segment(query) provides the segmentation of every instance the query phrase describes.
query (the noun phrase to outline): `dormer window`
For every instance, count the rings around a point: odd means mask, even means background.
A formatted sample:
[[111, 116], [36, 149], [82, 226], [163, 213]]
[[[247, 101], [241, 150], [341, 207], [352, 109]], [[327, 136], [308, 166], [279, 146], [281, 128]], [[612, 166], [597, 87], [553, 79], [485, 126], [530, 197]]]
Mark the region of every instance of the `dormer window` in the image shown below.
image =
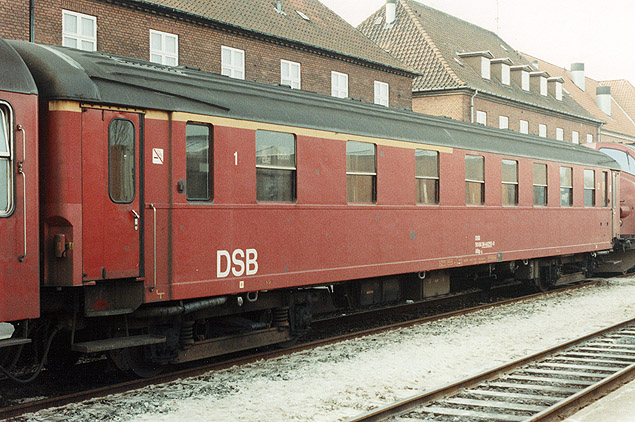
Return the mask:
[[532, 88], [536, 91], [540, 93], [540, 95], [547, 96], [548, 94], [548, 90], [547, 79], [549, 75], [545, 72], [531, 72], [530, 77]]
[[548, 90], [550, 95], [551, 95], [559, 101], [562, 101], [563, 97], [563, 87], [564, 79], [560, 77], [553, 77], [547, 79], [548, 85]]
[[494, 57], [491, 52], [487, 51], [483, 51], [479, 52], [459, 53], [456, 54], [466, 63], [480, 73], [481, 77], [489, 80], [491, 76], [491, 61]]
[[510, 85], [511, 79], [511, 72], [510, 70], [513, 63], [509, 58], [499, 58], [491, 60], [491, 66], [493, 75], [498, 78], [503, 85]]
[[511, 66], [510, 70], [511, 72], [511, 79], [525, 91], [530, 91], [530, 74], [529, 72], [533, 69], [527, 65], [520, 65], [518, 66]]

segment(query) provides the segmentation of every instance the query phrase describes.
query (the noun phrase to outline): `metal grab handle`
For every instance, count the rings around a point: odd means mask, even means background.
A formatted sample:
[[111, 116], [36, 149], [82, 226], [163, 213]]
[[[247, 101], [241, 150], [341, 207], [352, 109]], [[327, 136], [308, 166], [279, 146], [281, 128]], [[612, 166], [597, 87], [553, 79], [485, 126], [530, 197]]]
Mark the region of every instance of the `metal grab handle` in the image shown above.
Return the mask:
[[153, 203], [148, 205], [152, 208], [153, 212], [153, 287], [151, 291], [156, 290], [157, 282], [157, 210]]
[[134, 221], [134, 227], [135, 231], [138, 231], [139, 225], [140, 215], [133, 209], [131, 209], [131, 213], [133, 214], [135, 220]]
[[21, 173], [23, 180], [23, 218], [24, 222], [23, 226], [24, 232], [24, 250], [23, 254], [18, 257], [19, 262], [24, 262], [26, 258], [27, 254], [27, 205], [26, 182], [26, 175], [23, 168], [26, 157], [26, 133], [22, 125], [18, 124], [16, 129], [22, 133], [22, 142], [23, 150], [22, 161], [18, 162], [17, 170], [20, 175]]

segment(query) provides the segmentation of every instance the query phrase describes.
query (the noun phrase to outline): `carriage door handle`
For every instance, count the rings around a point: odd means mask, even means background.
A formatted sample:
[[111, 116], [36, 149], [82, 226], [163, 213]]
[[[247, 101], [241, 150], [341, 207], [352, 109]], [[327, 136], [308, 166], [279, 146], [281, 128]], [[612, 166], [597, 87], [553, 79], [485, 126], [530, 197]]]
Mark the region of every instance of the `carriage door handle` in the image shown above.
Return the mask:
[[134, 227], [135, 231], [138, 231], [140, 216], [134, 209], [131, 209], [131, 213], [133, 214], [134, 218]]

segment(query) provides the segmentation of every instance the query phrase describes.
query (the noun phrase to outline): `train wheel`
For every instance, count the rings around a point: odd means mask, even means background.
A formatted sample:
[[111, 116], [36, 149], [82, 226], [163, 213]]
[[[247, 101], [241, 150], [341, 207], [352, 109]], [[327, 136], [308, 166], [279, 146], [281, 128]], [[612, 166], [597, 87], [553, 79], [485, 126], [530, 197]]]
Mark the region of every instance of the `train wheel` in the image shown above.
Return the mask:
[[162, 372], [162, 366], [151, 362], [149, 355], [150, 355], [148, 346], [139, 346], [111, 351], [108, 356], [118, 369], [123, 372], [137, 377], [148, 378], [158, 375]]

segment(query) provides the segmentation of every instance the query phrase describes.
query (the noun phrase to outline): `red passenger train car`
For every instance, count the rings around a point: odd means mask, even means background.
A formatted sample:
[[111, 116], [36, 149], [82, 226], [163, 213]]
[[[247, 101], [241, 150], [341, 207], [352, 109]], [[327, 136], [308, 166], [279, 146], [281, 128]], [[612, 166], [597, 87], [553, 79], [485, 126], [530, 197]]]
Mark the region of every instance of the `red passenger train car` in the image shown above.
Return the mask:
[[0, 43], [4, 57], [12, 57], [14, 72], [2, 65], [0, 108], [8, 142], [0, 153], [6, 202], [0, 218], [1, 257], [0, 290], [2, 327], [14, 335], [0, 343], [4, 350], [16, 350], [11, 342], [33, 341], [53, 367], [71, 363], [82, 353], [107, 353], [119, 367], [141, 375], [151, 374], [167, 363], [177, 363], [269, 344], [289, 342], [308, 328], [314, 314], [425, 299], [472, 284], [512, 278], [547, 288], [560, 281], [581, 277], [595, 265], [597, 253], [609, 251], [620, 234], [618, 166], [605, 154], [575, 145], [276, 86], [240, 81], [187, 68], [164, 66], [106, 54], [10, 41]]

